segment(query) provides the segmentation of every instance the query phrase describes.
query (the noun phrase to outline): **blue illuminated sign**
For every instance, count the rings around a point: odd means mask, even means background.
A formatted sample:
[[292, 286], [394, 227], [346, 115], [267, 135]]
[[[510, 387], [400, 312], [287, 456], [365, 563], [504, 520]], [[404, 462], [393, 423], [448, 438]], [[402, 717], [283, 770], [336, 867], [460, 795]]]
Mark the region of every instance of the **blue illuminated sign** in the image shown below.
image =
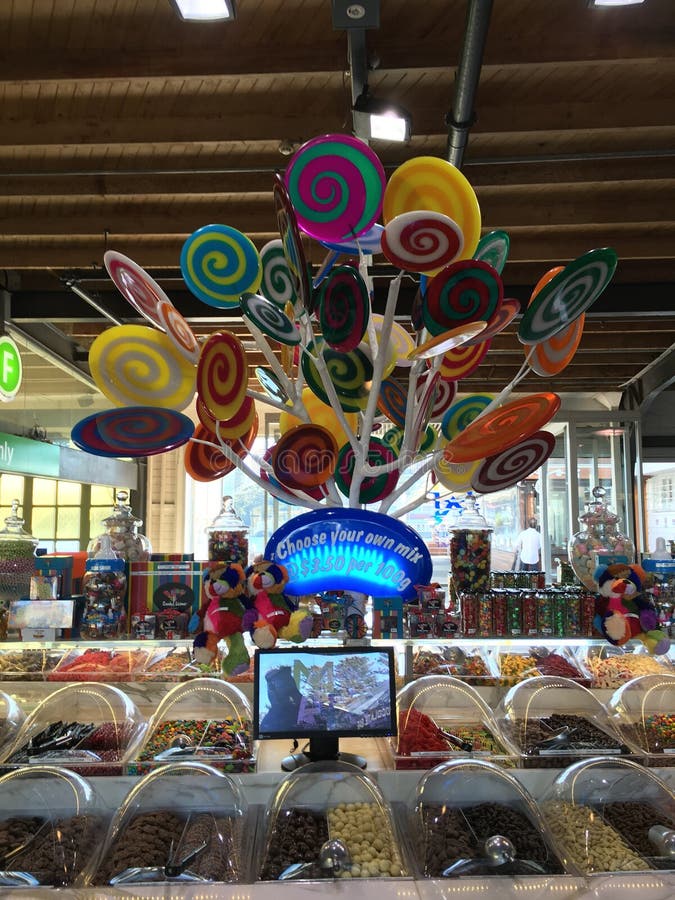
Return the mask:
[[404, 600], [416, 597], [415, 584], [429, 584], [432, 574], [432, 561], [424, 541], [413, 529], [394, 518], [365, 510], [340, 508], [313, 511], [294, 518], [275, 531], [265, 548], [265, 558], [283, 564], [289, 571], [289, 582], [285, 589], [289, 594], [298, 595], [333, 589], [350, 589], [377, 597], [391, 597], [399, 594]]

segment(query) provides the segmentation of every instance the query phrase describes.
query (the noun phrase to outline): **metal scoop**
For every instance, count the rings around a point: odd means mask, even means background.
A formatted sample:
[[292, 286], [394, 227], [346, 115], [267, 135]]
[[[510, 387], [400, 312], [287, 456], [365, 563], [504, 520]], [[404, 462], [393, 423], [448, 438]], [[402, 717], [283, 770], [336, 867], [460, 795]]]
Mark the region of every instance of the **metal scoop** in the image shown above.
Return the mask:
[[[509, 838], [503, 835], [496, 834], [488, 837], [483, 844], [483, 855], [475, 858], [465, 858], [457, 860], [442, 873], [442, 877], [449, 877], [472, 874], [486, 867], [497, 870], [505, 866], [514, 865], [524, 873], [532, 872], [545, 873], [545, 868], [531, 860], [517, 860], [515, 846]], [[499, 874], [496, 870], [495, 874]]]

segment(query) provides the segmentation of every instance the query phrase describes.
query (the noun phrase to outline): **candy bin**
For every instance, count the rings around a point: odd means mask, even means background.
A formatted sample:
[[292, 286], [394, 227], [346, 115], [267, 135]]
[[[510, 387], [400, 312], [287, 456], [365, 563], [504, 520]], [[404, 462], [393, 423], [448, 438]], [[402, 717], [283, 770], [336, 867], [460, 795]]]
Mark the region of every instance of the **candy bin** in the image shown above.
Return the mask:
[[64, 654], [64, 650], [54, 650], [36, 647], [31, 649], [12, 650], [6, 649], [0, 650], [0, 681], [42, 682], [56, 666]]
[[128, 491], [118, 490], [116, 494], [116, 504], [111, 513], [102, 523], [106, 529], [104, 533], [91, 540], [87, 549], [89, 557], [93, 558], [100, 557], [101, 552], [107, 554], [111, 549], [115, 556], [129, 562], [148, 561], [151, 551], [151, 545], [149, 539], [137, 531], [142, 524], [142, 520], [133, 515], [131, 508], [127, 503], [128, 497]]
[[470, 492], [465, 502], [465, 508], [457, 523], [452, 529], [449, 549], [451, 570], [451, 584], [456, 592], [472, 594], [486, 592], [490, 587], [491, 543], [492, 529], [479, 511], [476, 499]]
[[15, 739], [17, 733], [25, 719], [25, 715], [23, 711], [17, 703], [15, 699], [5, 692], [0, 692], [0, 759], [4, 753]]
[[597, 591], [597, 586], [592, 575], [599, 564], [599, 555], [613, 557], [609, 562], [620, 562], [633, 563], [635, 556], [635, 548], [631, 539], [618, 531], [619, 517], [611, 511], [604, 501], [606, 490], [597, 486], [592, 492], [594, 500], [586, 504], [587, 510], [578, 518], [582, 529], [573, 536], [569, 543], [568, 552], [570, 563], [575, 574], [588, 590]]
[[4, 623], [1, 628], [6, 634], [6, 610], [8, 610], [10, 601], [29, 596], [31, 578], [35, 570], [35, 550], [39, 541], [23, 529], [24, 520], [18, 516], [19, 501], [14, 499], [11, 506], [11, 514], [5, 518], [5, 527], [0, 532], [0, 619]]
[[527, 679], [543, 675], [555, 676], [573, 680], [586, 686], [590, 686], [590, 676], [579, 659], [571, 652], [562, 646], [552, 649], [542, 646], [518, 647], [507, 644], [497, 644], [492, 650], [491, 661], [498, 677], [498, 683], [502, 686], [509, 687]]
[[46, 696], [26, 719], [11, 745], [2, 755], [2, 767], [41, 764], [61, 766], [84, 776], [112, 775], [119, 776], [123, 774], [126, 760], [133, 755], [144, 735], [147, 723], [132, 700], [118, 688], [105, 684], [82, 683], [67, 685]]
[[644, 675], [631, 680], [615, 691], [608, 703], [608, 710], [615, 726], [626, 743], [634, 750], [646, 754], [646, 764], [652, 766], [675, 766], [675, 675]]
[[396, 769], [427, 769], [453, 758], [470, 756], [490, 759], [505, 765], [515, 765], [514, 753], [506, 747], [493, 714], [478, 692], [460, 680], [448, 675], [427, 675], [407, 685], [397, 694], [398, 724], [398, 736], [388, 739], [388, 744]]
[[376, 784], [358, 768], [348, 763], [330, 763], [316, 762], [301, 767], [290, 774], [282, 781], [267, 807], [256, 854], [257, 879], [261, 881], [309, 880], [341, 878], [400, 878], [407, 875], [409, 867], [404, 857], [401, 841], [392, 813]]
[[491, 762], [479, 760], [455, 760], [438, 766], [423, 776], [418, 784], [409, 817], [420, 876], [430, 878], [451, 878], [463, 876], [502, 876], [562, 874], [564, 870], [555, 850], [555, 843], [531, 796], [516, 779]]
[[671, 790], [649, 770], [631, 761], [605, 757], [575, 763], [562, 772], [543, 796], [540, 807], [565, 862], [581, 874], [646, 871], [652, 869], [673, 869], [675, 864], [672, 854], [672, 833], [675, 829], [675, 798]]
[[673, 668], [666, 656], [652, 656], [645, 652], [602, 644], [578, 649], [578, 655], [584, 667], [590, 674], [592, 688], [615, 690], [634, 678], [644, 675], [658, 675], [673, 674]]
[[224, 496], [222, 499], [221, 510], [210, 525], [206, 529], [208, 540], [208, 561], [220, 561], [230, 563], [237, 563], [245, 568], [248, 563], [248, 527], [238, 515], [234, 508], [232, 496]]
[[495, 713], [501, 731], [518, 753], [520, 765], [525, 768], [562, 768], [589, 756], [628, 754], [629, 750], [611, 721], [607, 711], [590, 690], [569, 679], [552, 676], [541, 676], [530, 679], [512, 687], [502, 699]]
[[113, 639], [122, 636], [126, 630], [126, 619], [125, 600], [127, 585], [124, 560], [119, 558], [102, 558], [88, 559], [82, 583], [82, 592], [85, 598], [85, 610], [80, 629], [81, 638], [87, 640]]
[[129, 886], [159, 882], [238, 882], [247, 880], [248, 861], [243, 839], [248, 812], [240, 791], [229, 777], [211, 766], [195, 761], [162, 766], [139, 781], [127, 795], [112, 821], [87, 883], [93, 885]]
[[47, 681], [112, 682], [129, 682], [134, 680], [135, 672], [143, 670], [149, 651], [142, 649], [123, 649], [73, 648], [65, 653], [53, 670], [47, 674]]
[[169, 691], [160, 703], [152, 717], [144, 740], [129, 767], [129, 775], [144, 775], [160, 766], [181, 761], [201, 761], [229, 773], [251, 772], [255, 770], [255, 752], [252, 737], [252, 718], [250, 705], [244, 694], [235, 686], [214, 678], [200, 678], [188, 683], [178, 684]]
[[[105, 816], [101, 802], [90, 784], [77, 774], [55, 766], [36, 765], [9, 773], [0, 778], [0, 855], [3, 861], [0, 883], [3, 887], [35, 888], [39, 885], [56, 887], [77, 886], [84, 882], [105, 832]], [[37, 897], [36, 890], [24, 890], [20, 896]]]
[[412, 673], [414, 678], [426, 675], [449, 675], [459, 679], [467, 684], [484, 687], [494, 686], [496, 682], [485, 655], [479, 647], [462, 647], [455, 645], [435, 645], [413, 648]]

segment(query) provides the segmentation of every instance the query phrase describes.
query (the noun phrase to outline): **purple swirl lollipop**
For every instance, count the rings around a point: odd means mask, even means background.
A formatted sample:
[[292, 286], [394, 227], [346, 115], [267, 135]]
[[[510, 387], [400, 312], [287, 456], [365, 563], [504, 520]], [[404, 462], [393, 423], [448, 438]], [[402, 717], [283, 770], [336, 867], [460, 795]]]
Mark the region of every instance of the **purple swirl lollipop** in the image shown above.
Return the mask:
[[75, 445], [89, 453], [104, 457], [144, 457], [158, 454], [182, 446], [191, 438], [194, 430], [194, 423], [184, 414], [172, 410], [141, 406], [132, 406], [96, 412], [77, 423], [72, 429], [71, 438]]
[[347, 352], [356, 348], [365, 334], [369, 317], [368, 290], [359, 272], [351, 266], [339, 266], [332, 271], [322, 284], [319, 296], [319, 316], [324, 339], [334, 349]]

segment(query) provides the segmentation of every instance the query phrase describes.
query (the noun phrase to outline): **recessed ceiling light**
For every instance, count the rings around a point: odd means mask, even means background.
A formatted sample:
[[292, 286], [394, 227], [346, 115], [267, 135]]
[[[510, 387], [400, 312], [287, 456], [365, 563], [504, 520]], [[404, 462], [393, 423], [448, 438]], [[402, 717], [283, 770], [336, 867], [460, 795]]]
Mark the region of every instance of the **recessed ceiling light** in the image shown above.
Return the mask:
[[182, 19], [186, 21], [221, 21], [235, 18], [234, 0], [169, 0], [172, 4]]

